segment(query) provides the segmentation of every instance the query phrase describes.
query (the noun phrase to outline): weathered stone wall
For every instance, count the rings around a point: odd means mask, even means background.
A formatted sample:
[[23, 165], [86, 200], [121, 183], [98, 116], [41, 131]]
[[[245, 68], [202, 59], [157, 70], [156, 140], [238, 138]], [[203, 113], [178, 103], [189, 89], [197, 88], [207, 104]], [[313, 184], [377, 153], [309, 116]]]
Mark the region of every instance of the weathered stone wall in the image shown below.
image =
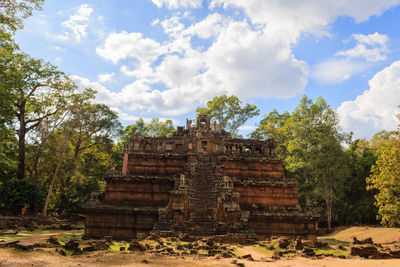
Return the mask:
[[258, 181], [262, 178], [272, 178], [279, 179], [283, 177], [283, 169], [282, 164], [280, 160], [274, 159], [266, 160], [265, 158], [251, 157], [222, 157], [222, 166], [221, 171], [224, 175], [234, 177], [240, 179], [249, 179], [250, 176], [254, 181]]
[[150, 208], [142, 209], [102, 205], [96, 208], [86, 209], [86, 214], [90, 219], [86, 220], [85, 225], [85, 237], [96, 237], [111, 236], [115, 239], [129, 240], [137, 237], [137, 233], [148, 233], [153, 229], [154, 225], [158, 220], [158, 211], [154, 208]]
[[241, 209], [251, 209], [255, 205], [259, 208], [268, 209], [274, 206], [292, 206], [296, 207], [298, 204], [298, 196], [297, 187], [294, 183], [288, 184], [280, 184], [272, 183], [264, 182], [266, 183], [243, 184], [243, 183], [236, 185], [234, 191], [240, 194], [239, 202]]
[[133, 178], [129, 179], [128, 177], [124, 179], [114, 179], [109, 182], [106, 187], [106, 195], [103, 203], [107, 205], [123, 205], [137, 207], [164, 207], [169, 203], [170, 193], [174, 185], [174, 179], [152, 178], [143, 179]]
[[127, 174], [130, 175], [162, 176], [164, 175], [169, 176], [173, 176], [183, 172], [185, 166], [187, 162], [187, 157], [184, 155], [177, 155], [155, 154], [130, 154], [128, 158], [128, 170]]

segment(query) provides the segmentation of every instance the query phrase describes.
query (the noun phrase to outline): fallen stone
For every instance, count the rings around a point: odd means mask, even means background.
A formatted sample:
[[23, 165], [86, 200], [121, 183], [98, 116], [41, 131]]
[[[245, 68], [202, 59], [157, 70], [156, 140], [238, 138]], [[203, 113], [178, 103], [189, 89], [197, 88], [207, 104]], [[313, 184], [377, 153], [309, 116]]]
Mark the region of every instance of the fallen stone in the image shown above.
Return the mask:
[[372, 245], [369, 245], [365, 246], [352, 246], [350, 250], [350, 255], [355, 256], [359, 256], [364, 258], [368, 258], [371, 256], [379, 254], [378, 249]]
[[302, 240], [301, 237], [297, 237], [295, 244], [295, 250], [302, 250], [303, 248]]
[[56, 245], [60, 245], [60, 242], [58, 238], [56, 237], [58, 236], [53, 236], [55, 235], [51, 236], [50, 236], [47, 241], [52, 244]]
[[328, 243], [317, 240], [313, 242], [312, 245], [316, 248], [320, 248], [329, 249], [330, 247]]
[[286, 249], [290, 244], [291, 243], [289, 239], [285, 238], [281, 238], [283, 239], [279, 239], [279, 241], [278, 246], [283, 249]]
[[13, 245], [19, 242], [19, 240], [12, 240], [10, 241], [6, 241], [0, 242], [0, 247], [4, 247], [8, 246]]
[[251, 254], [247, 254], [241, 257], [244, 259], [248, 259], [246, 260], [254, 261], [254, 259]]
[[29, 242], [19, 242], [15, 244], [15, 247], [19, 249], [26, 250], [33, 250], [34, 244]]
[[272, 258], [265, 257], [261, 257], [260, 260], [262, 262], [273, 262], [276, 261]]
[[371, 244], [372, 246], [373, 242], [373, 241], [371, 237], [361, 240], [359, 240], [355, 237], [353, 237], [353, 244]]
[[58, 253], [63, 256], [67, 256], [66, 255], [65, 251], [61, 248], [57, 248], [56, 251]]
[[280, 252], [277, 248], [277, 250], [275, 250], [273, 255], [272, 258], [272, 259], [277, 260], [281, 258], [280, 256]]
[[132, 242], [129, 246], [128, 250], [131, 251], [139, 251], [143, 252], [146, 251], [146, 247], [142, 244], [137, 241], [132, 241]]
[[241, 262], [237, 262], [236, 265], [240, 267], [244, 267], [245, 265], [245, 264]]
[[315, 256], [315, 253], [313, 249], [309, 248], [304, 248], [302, 251], [301, 255], [304, 257], [311, 257]]
[[75, 239], [73, 239], [69, 240], [69, 241], [65, 243], [64, 248], [70, 250], [77, 251], [79, 248], [79, 241]]
[[149, 263], [149, 261], [145, 259], [144, 259], [140, 262], [147, 264]]

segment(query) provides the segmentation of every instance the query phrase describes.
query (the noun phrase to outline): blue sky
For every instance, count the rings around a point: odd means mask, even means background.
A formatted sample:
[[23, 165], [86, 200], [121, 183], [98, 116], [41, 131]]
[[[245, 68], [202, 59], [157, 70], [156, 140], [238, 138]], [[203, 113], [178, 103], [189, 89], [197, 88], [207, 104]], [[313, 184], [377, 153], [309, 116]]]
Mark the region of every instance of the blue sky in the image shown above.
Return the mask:
[[54, 0], [45, 2], [44, 8], [25, 21], [25, 28], [17, 33], [16, 39], [22, 50], [35, 57], [49, 61], [71, 76], [82, 87], [92, 87], [98, 91], [96, 101], [107, 104], [119, 113], [122, 122], [127, 125], [140, 117], [147, 119], [155, 117], [173, 119], [174, 123], [183, 125], [186, 117], [194, 117], [196, 107], [204, 104], [212, 97], [223, 94], [233, 94], [239, 96], [242, 101], [255, 104], [261, 109], [261, 115], [249, 121], [242, 129], [243, 135], [252, 130], [263, 115], [275, 109], [281, 112], [295, 108], [303, 94], [315, 99], [321, 96], [339, 113], [342, 128], [346, 131], [353, 131], [356, 137], [368, 138], [382, 129], [395, 130], [398, 123], [394, 114], [399, 113], [400, 97], [400, 0], [338, 0], [334, 1], [310, 0], [181, 0], [106, 0], [68, 1]]

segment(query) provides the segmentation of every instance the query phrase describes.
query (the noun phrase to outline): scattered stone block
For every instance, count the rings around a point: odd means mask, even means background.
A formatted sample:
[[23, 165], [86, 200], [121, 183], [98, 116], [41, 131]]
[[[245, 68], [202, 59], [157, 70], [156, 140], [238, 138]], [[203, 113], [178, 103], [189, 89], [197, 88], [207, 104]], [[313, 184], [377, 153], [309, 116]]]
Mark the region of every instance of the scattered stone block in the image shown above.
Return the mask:
[[295, 242], [295, 250], [302, 250], [303, 248], [302, 240], [301, 237], [297, 237], [296, 241]]
[[280, 253], [281, 252], [277, 249], [278, 250], [275, 250], [273, 255], [272, 258], [272, 259], [277, 260], [281, 258]]
[[278, 245], [281, 249], [285, 249], [290, 245], [291, 241], [289, 239], [285, 238], [280, 238], [282, 239], [279, 239]]
[[353, 244], [372, 244], [370, 245], [374, 244], [374, 243], [371, 237], [361, 240], [358, 240], [357, 237], [353, 237]]
[[51, 244], [56, 245], [60, 245], [60, 242], [58, 238], [56, 238], [58, 237], [53, 235], [49, 237], [47, 241]]
[[244, 259], [248, 259], [246, 260], [254, 261], [254, 259], [251, 254], [247, 254], [241, 257]]
[[19, 242], [19, 240], [13, 240], [9, 241], [6, 241], [0, 242], [0, 247], [5, 247], [13, 245]]
[[15, 247], [19, 249], [26, 250], [33, 250], [34, 246], [34, 244], [29, 242], [19, 242], [15, 244]]

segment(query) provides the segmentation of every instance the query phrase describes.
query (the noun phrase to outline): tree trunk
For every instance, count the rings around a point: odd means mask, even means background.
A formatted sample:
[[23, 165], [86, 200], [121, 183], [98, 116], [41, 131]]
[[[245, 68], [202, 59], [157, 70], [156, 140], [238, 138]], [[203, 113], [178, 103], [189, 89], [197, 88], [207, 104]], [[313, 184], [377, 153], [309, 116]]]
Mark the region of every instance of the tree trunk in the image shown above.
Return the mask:
[[47, 216], [47, 210], [50, 199], [55, 181], [56, 178], [60, 167], [62, 163], [63, 159], [65, 155], [65, 153], [66, 147], [65, 147], [63, 152], [57, 164], [56, 169], [53, 175], [49, 188], [48, 193], [46, 197], [45, 203], [43, 208], [42, 213], [43, 216]]
[[330, 230], [331, 229], [332, 207], [332, 188], [331, 183], [329, 186], [328, 184], [328, 180], [326, 176], [326, 174], [324, 174], [325, 193], [326, 208], [327, 216], [328, 229]]
[[18, 161], [17, 178], [20, 179], [24, 179], [25, 177], [25, 137], [26, 133], [25, 124], [20, 123], [20, 128], [17, 133], [19, 141], [18, 154]]
[[43, 145], [43, 141], [39, 146], [37, 152], [35, 153], [33, 166], [32, 167], [32, 178], [37, 185], [39, 178], [39, 161], [41, 154]]

